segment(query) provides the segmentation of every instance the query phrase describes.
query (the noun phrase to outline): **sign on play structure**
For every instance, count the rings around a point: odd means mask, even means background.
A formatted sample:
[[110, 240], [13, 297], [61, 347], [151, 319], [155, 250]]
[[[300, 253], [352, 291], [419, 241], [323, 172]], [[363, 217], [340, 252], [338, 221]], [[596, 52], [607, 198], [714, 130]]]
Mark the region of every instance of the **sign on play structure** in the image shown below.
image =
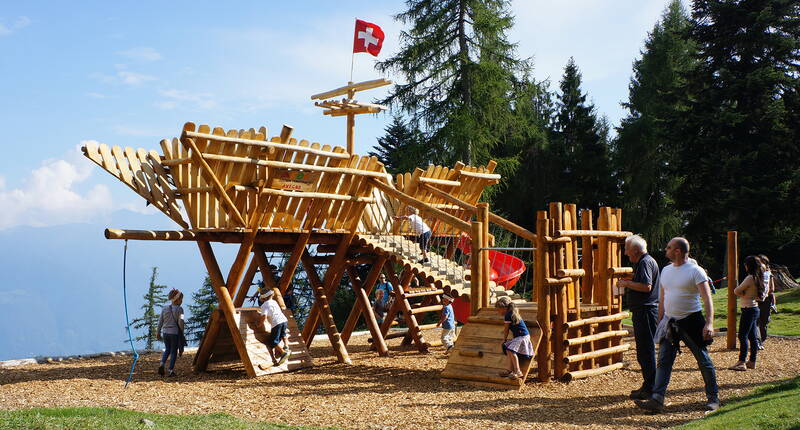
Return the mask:
[[316, 172], [293, 169], [274, 169], [275, 176], [273, 176], [270, 187], [274, 189], [279, 189], [283, 190], [309, 192], [314, 191], [315, 187], [321, 172]]

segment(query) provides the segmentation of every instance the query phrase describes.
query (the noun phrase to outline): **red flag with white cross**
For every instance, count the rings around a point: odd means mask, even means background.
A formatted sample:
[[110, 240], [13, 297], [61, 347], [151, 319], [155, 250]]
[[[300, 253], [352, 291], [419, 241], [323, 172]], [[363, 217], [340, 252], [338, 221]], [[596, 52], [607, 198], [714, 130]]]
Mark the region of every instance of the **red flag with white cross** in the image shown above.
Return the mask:
[[384, 34], [381, 28], [377, 25], [357, 19], [355, 25], [353, 53], [367, 52], [374, 56], [378, 55], [381, 49], [384, 38]]

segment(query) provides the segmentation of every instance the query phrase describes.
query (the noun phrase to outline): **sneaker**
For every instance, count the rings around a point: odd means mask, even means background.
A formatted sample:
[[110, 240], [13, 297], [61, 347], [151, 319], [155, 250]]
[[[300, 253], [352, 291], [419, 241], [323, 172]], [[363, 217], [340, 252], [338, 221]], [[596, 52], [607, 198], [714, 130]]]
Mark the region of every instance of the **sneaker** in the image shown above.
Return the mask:
[[420, 260], [419, 261], [420, 264], [427, 263], [429, 262], [429, 259], [428, 258], [424, 258]]
[[446, 347], [445, 352], [445, 353], [449, 353], [453, 348], [453, 345], [450, 345]]
[[642, 388], [639, 389], [631, 391], [629, 397], [632, 400], [646, 400], [650, 398], [651, 396], [651, 392]]
[[756, 362], [754, 361], [749, 361], [745, 363], [746, 367], [746, 368], [751, 369], [755, 369], [756, 367]]
[[636, 406], [643, 409], [653, 413], [658, 413], [663, 412], [664, 408], [664, 404], [652, 398], [645, 400], [636, 400], [635, 402]]
[[173, 371], [175, 370], [170, 370], [167, 376], [170, 377], [175, 377], [178, 375]]
[[762, 343], [759, 343], [757, 347], [758, 350], [764, 350], [764, 347]]
[[710, 400], [705, 403], [705, 410], [711, 412], [717, 411], [720, 407], [720, 402], [717, 398], [716, 400]]
[[739, 361], [734, 365], [730, 367], [729, 366], [729, 370], [742, 371], [746, 371], [747, 369], [745, 362], [741, 361]]
[[289, 354], [288, 352], [284, 352], [280, 357], [278, 361], [278, 365], [282, 365], [288, 360]]
[[164, 366], [163, 364], [158, 367], [158, 373], [160, 376], [164, 376], [165, 375], [165, 371]]

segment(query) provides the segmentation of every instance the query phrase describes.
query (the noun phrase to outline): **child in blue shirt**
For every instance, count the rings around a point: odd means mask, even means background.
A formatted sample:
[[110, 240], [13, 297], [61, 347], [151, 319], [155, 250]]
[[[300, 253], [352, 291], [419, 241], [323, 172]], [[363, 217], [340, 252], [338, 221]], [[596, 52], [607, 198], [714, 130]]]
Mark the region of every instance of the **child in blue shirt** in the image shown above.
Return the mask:
[[446, 294], [442, 294], [442, 300], [443, 308], [441, 312], [440, 320], [437, 324], [437, 327], [442, 326], [441, 338], [442, 344], [446, 349], [448, 353], [453, 346], [453, 339], [455, 332], [455, 324], [454, 313], [452, 305], [453, 298]]
[[[526, 325], [514, 303], [509, 297], [503, 296], [498, 299], [495, 306], [498, 314], [503, 315], [505, 324], [502, 350], [508, 359], [508, 370], [500, 372], [500, 376], [506, 376], [512, 379], [518, 379], [523, 376], [519, 364], [520, 359], [530, 360], [534, 353], [533, 346], [530, 340], [529, 332]], [[513, 335], [512, 340], [506, 341], [510, 331]]]

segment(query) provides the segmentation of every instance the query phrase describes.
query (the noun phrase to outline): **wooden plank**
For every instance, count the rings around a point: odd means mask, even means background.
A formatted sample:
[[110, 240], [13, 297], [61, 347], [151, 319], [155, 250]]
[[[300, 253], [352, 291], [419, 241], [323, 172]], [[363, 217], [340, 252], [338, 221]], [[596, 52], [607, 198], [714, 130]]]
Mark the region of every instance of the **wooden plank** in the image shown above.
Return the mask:
[[335, 97], [353, 92], [361, 91], [381, 87], [386, 85], [390, 85], [392, 81], [383, 78], [374, 80], [366, 81], [355, 83], [350, 83], [345, 86], [321, 93], [316, 94], [311, 96], [311, 100], [320, 100]]

